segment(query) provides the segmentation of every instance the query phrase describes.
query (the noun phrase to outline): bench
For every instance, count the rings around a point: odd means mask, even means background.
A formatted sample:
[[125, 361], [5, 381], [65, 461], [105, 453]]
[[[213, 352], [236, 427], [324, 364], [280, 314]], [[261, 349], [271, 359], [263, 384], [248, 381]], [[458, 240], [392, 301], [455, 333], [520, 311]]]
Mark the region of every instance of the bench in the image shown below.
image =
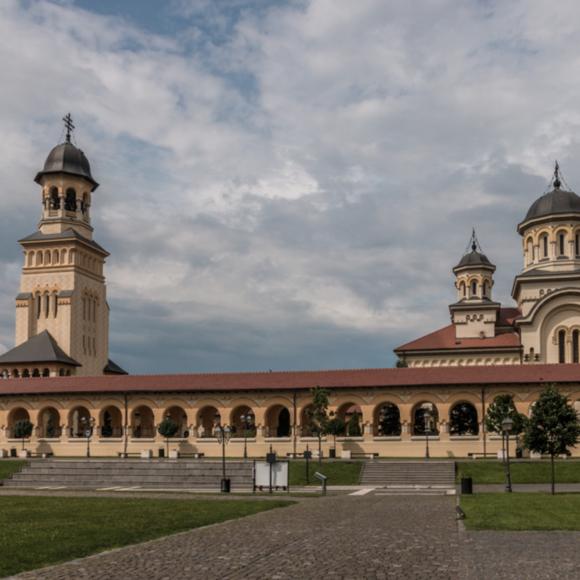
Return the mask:
[[200, 452], [184, 453], [180, 452], [179, 457], [185, 457], [183, 458], [190, 457], [196, 459], [200, 459], [204, 457], [206, 453]]
[[117, 456], [122, 458], [127, 457], [141, 457], [141, 453], [139, 452], [117, 452]]
[[351, 452], [351, 458], [364, 458], [373, 459], [380, 456], [378, 452]]
[[54, 456], [54, 452], [30, 452], [29, 455], [31, 457], [41, 458], [45, 459]]
[[495, 458], [497, 458], [497, 454], [492, 452], [485, 452], [487, 453], [479, 452], [468, 452], [467, 456], [473, 459], [490, 457]]

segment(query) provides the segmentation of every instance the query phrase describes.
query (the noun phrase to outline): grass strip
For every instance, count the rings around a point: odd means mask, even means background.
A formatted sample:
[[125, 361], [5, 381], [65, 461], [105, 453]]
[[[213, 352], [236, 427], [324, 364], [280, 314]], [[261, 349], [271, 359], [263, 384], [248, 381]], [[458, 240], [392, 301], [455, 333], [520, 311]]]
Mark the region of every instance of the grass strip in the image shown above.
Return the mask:
[[[458, 463], [458, 480], [463, 476], [473, 478], [474, 484], [500, 484], [505, 482], [504, 464], [499, 461], [489, 461], [477, 460], [475, 461]], [[550, 463], [548, 459], [526, 462], [511, 462], [510, 466], [513, 483], [549, 483], [551, 479]], [[560, 483], [580, 483], [580, 461], [561, 460], [556, 462], [556, 481]]]

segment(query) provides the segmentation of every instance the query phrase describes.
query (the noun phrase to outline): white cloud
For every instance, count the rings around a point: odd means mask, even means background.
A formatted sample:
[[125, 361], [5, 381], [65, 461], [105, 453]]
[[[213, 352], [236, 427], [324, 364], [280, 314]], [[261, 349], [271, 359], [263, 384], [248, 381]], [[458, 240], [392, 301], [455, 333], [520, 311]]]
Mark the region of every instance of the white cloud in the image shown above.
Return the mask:
[[[337, 353], [319, 343], [320, 367], [348, 358], [347, 336], [375, 349], [354, 366], [388, 364], [391, 347], [449, 321], [445, 305], [454, 299], [450, 269], [459, 258], [474, 224], [487, 255], [498, 264], [496, 291], [507, 302], [511, 279], [521, 265], [515, 225], [548, 181], [553, 159], [559, 158], [570, 185], [580, 183], [577, 164], [580, 82], [573, 73], [579, 61], [580, 7], [574, 2], [484, 2], [459, 5], [455, 2], [403, 2], [314, 0], [289, 4], [174, 2], [182, 17], [176, 35], [149, 34], [128, 20], [80, 10], [72, 3], [6, 1], [0, 4], [0, 59], [3, 69], [0, 115], [4, 135], [0, 146], [2, 261], [17, 273], [21, 257], [12, 241], [34, 229], [39, 213], [38, 192], [31, 180], [58, 137], [60, 116], [70, 110], [77, 121], [77, 142], [90, 157], [96, 179], [101, 182], [93, 208], [97, 239], [112, 251], [107, 270], [112, 304], [113, 345], [142, 370], [189, 369], [206, 363], [260, 367], [262, 358], [275, 351], [287, 367], [301, 366], [299, 344], [320, 331], [329, 346], [335, 338]], [[0, 281], [0, 343], [11, 343], [15, 275]], [[190, 326], [179, 331], [197, 359], [164, 344], [181, 322]], [[151, 310], [157, 312], [140, 357], [132, 346]]]

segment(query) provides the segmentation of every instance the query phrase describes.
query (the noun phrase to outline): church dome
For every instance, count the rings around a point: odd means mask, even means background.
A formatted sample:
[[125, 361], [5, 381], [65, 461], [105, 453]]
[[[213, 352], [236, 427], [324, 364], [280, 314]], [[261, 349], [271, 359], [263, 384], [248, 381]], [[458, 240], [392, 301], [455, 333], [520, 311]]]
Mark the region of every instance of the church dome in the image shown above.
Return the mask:
[[471, 252], [467, 253], [463, 256], [459, 262], [453, 269], [454, 273], [455, 272], [460, 269], [467, 268], [484, 268], [491, 269], [495, 270], [495, 265], [493, 265], [486, 255], [472, 248]]
[[552, 215], [561, 214], [580, 213], [580, 197], [576, 193], [556, 188], [550, 192], [543, 195], [534, 202], [529, 209], [523, 222], [522, 223]]
[[83, 151], [68, 141], [58, 145], [51, 150], [45, 162], [43, 170], [38, 173], [35, 178], [36, 183], [40, 183], [41, 178], [45, 175], [60, 173], [64, 173], [85, 178], [94, 185], [93, 189], [98, 188], [98, 183], [93, 179], [89, 162]]

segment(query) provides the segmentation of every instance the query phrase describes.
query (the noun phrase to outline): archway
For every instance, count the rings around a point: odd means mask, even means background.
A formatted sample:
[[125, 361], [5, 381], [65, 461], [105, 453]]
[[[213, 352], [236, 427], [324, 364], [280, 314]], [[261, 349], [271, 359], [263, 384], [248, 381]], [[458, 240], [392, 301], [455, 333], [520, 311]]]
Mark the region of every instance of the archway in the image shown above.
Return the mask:
[[84, 438], [86, 430], [90, 424], [90, 420], [91, 418], [89, 410], [83, 406], [77, 406], [70, 411], [68, 424], [70, 437], [75, 438]]
[[15, 434], [14, 433], [14, 428], [16, 424], [20, 421], [30, 421], [30, 416], [28, 411], [24, 408], [19, 407], [11, 410], [8, 416], [8, 429], [9, 437], [13, 438]]
[[337, 415], [342, 421], [344, 425], [343, 431], [346, 436], [353, 437], [357, 437], [362, 435], [361, 421], [362, 419], [362, 411], [359, 405], [352, 402], [347, 402], [340, 406], [337, 411]]
[[40, 412], [38, 418], [38, 438], [58, 438], [61, 436], [60, 417], [60, 413], [54, 407], [47, 407]]
[[119, 438], [123, 436], [123, 425], [122, 412], [118, 407], [111, 405], [102, 410], [100, 421], [100, 436], [104, 438]]
[[468, 402], [458, 402], [451, 408], [449, 417], [450, 425], [450, 435], [462, 436], [465, 435], [478, 435], [479, 431], [478, 416], [477, 411], [474, 405]]
[[216, 407], [209, 405], [200, 409], [197, 416], [197, 424], [198, 436], [205, 438], [212, 437], [214, 436], [214, 430], [219, 421], [219, 413]]
[[413, 410], [412, 417], [413, 421], [412, 430], [413, 435], [422, 436], [427, 434], [432, 435], [437, 435], [439, 432], [439, 419], [437, 407], [432, 403], [427, 400], [416, 405]]
[[189, 436], [188, 424], [188, 420], [187, 415], [184, 409], [179, 406], [172, 406], [166, 411], [165, 416], [169, 418], [177, 425], [178, 429], [176, 433], [175, 438], [185, 438]]
[[279, 404], [270, 407], [266, 413], [266, 419], [267, 437], [289, 437], [291, 433], [291, 418], [289, 410], [284, 406]]
[[132, 438], [151, 438], [155, 437], [155, 429], [154, 414], [150, 407], [142, 405], [133, 410], [131, 421]]
[[244, 405], [236, 407], [232, 412], [230, 425], [234, 437], [254, 437], [256, 433], [255, 415], [251, 407]]
[[395, 403], [387, 402], [377, 406], [375, 410], [374, 422], [375, 428], [375, 434], [379, 436], [392, 437], [396, 437], [401, 435], [401, 430], [400, 412], [399, 408]]

